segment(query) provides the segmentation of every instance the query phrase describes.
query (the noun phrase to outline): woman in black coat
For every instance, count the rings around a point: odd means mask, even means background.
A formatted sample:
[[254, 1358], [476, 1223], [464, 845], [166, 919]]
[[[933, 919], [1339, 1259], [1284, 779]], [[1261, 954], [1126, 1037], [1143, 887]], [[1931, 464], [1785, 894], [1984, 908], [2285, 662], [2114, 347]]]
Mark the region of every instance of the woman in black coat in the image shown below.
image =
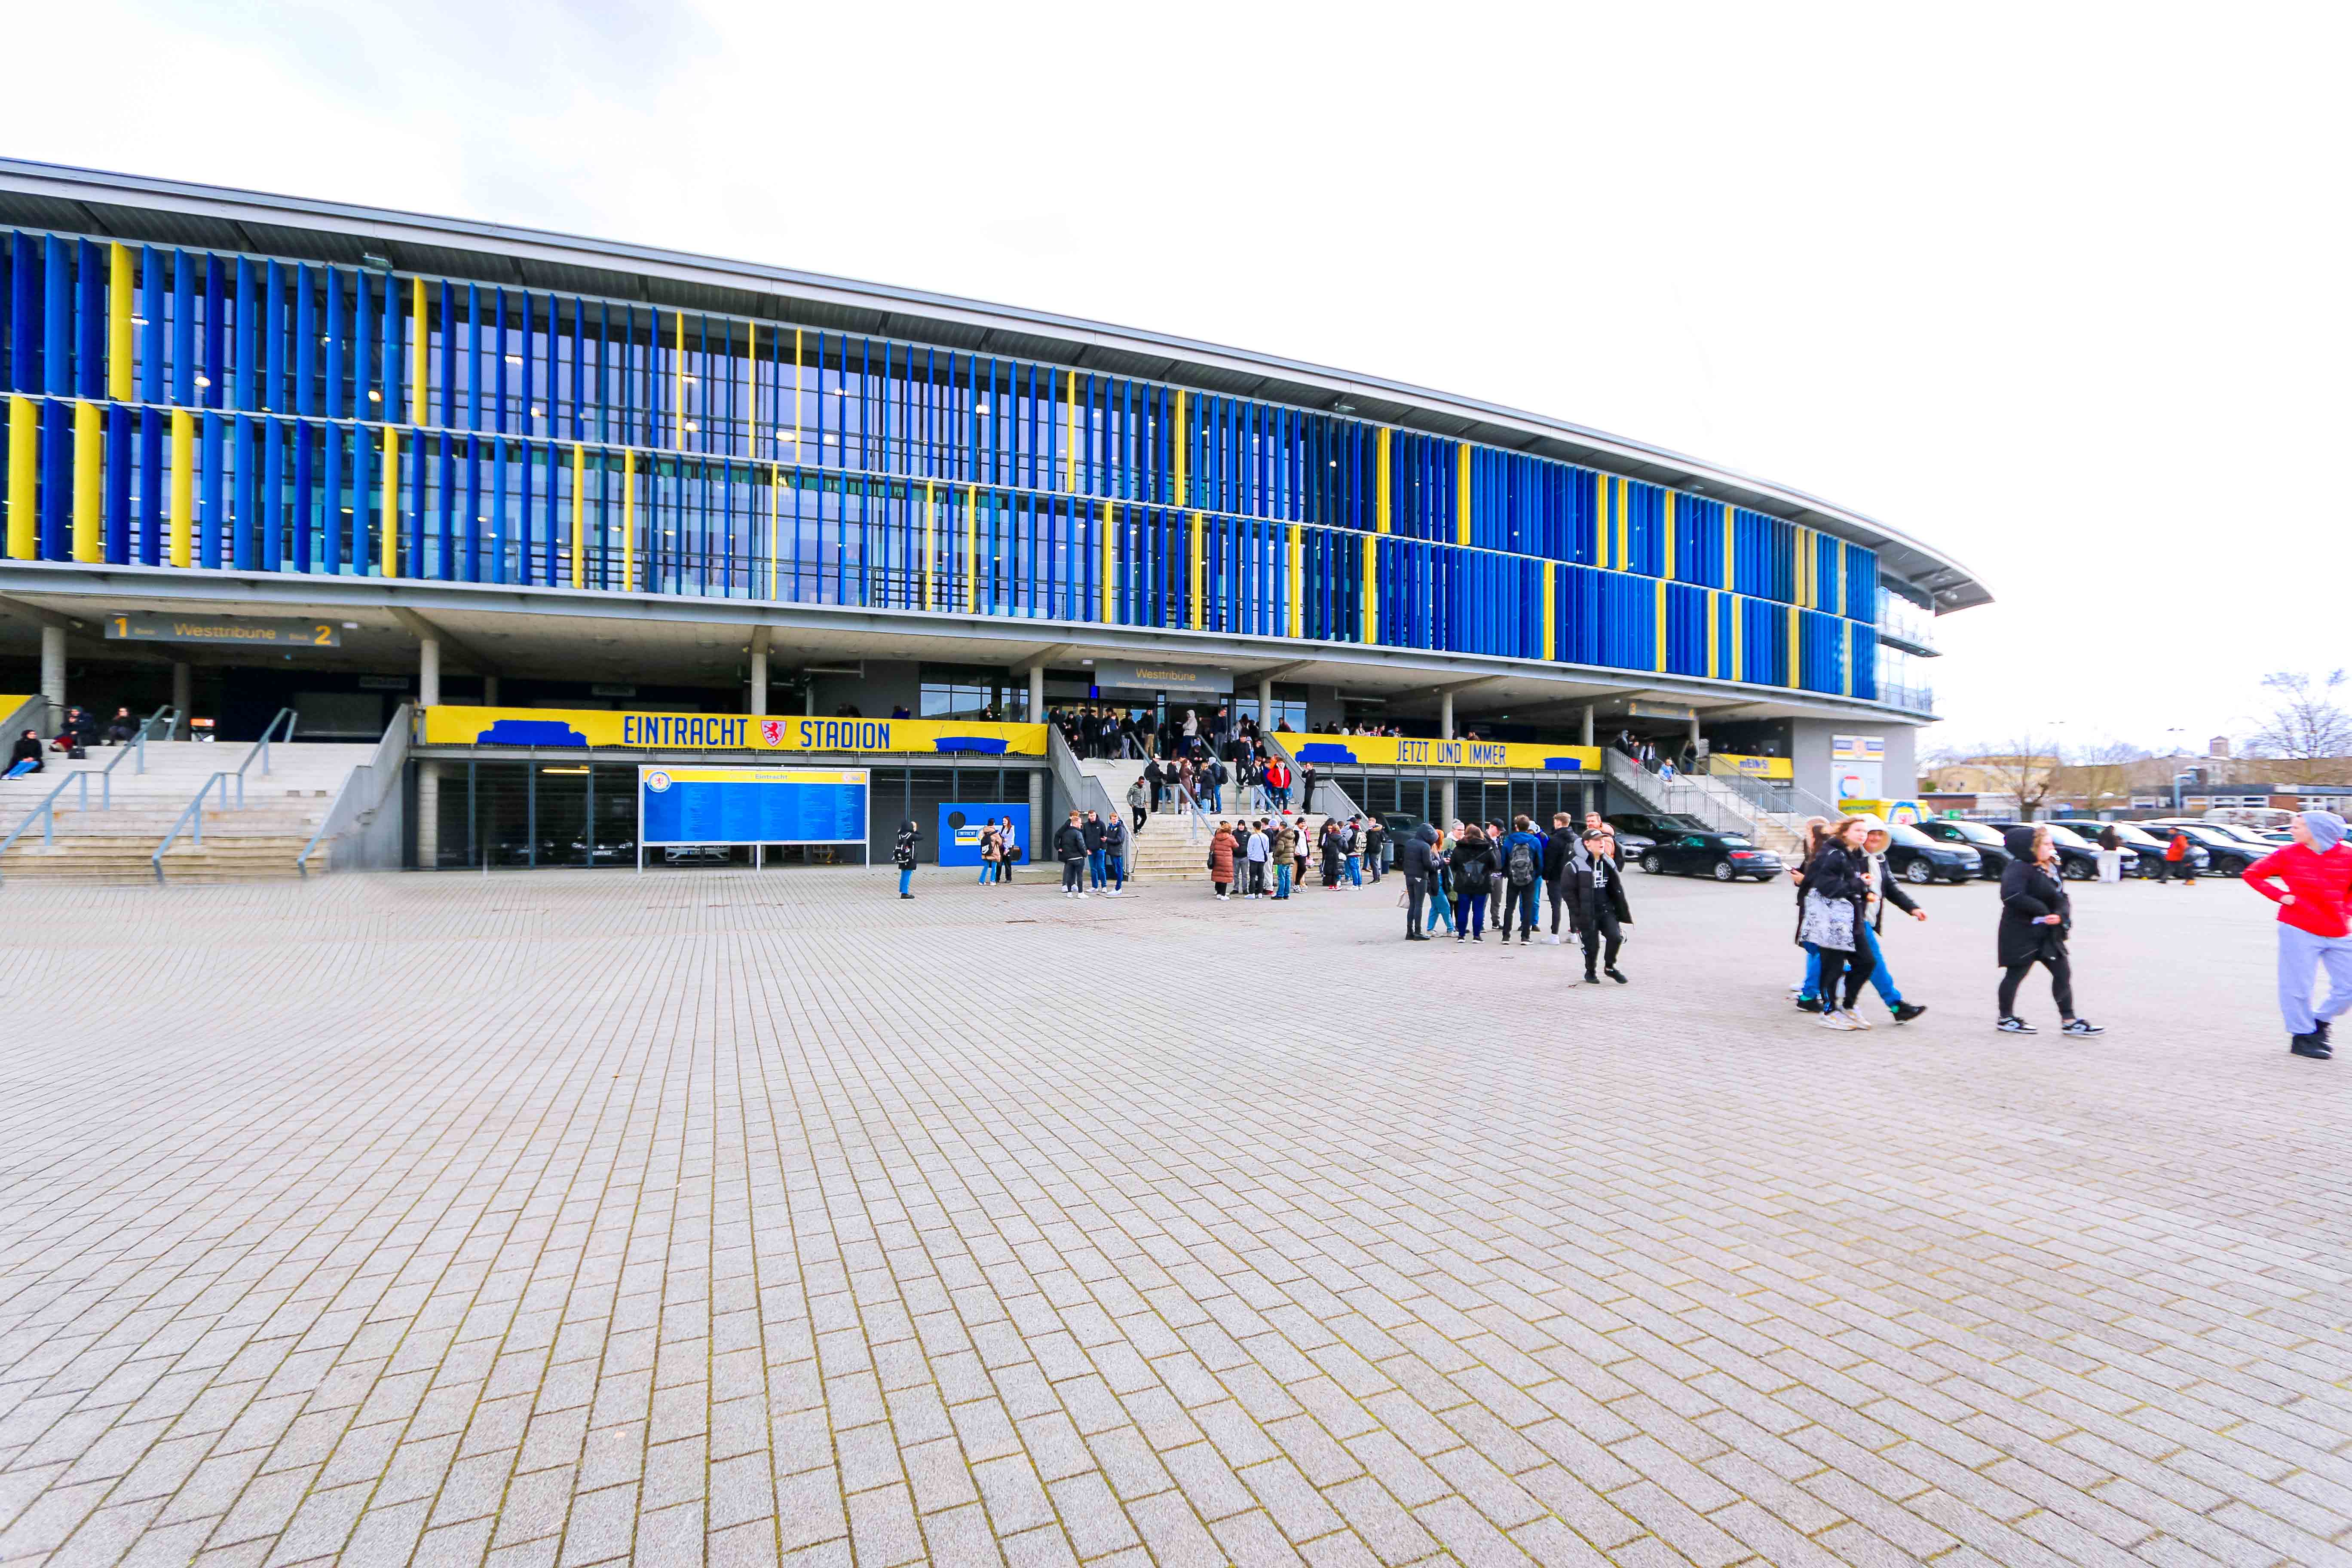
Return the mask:
[[1457, 942], [1465, 938], [1483, 942], [1483, 923], [1488, 898], [1489, 879], [1496, 865], [1493, 848], [1476, 824], [1467, 825], [1452, 852], [1449, 875], [1454, 891], [1454, 932]]
[[26, 775], [45, 771], [41, 742], [36, 730], [26, 729], [12, 747], [8, 766], [0, 772], [14, 774], [18, 765], [29, 761], [32, 765], [24, 771]]
[[1875, 963], [1860, 930], [1866, 917], [1868, 858], [1861, 843], [1865, 824], [1858, 817], [1842, 820], [1821, 843], [1802, 872], [1799, 942], [1820, 959], [1819, 994], [1823, 1026], [1842, 1030], [1869, 1026], [1853, 1010], [1855, 1001]]
[[2038, 1032], [2013, 1012], [2018, 990], [2028, 971], [2038, 962], [2050, 971], [2053, 998], [2063, 1019], [2063, 1034], [2082, 1038], [2100, 1035], [2105, 1030], [2074, 1014], [2066, 939], [2071, 930], [2071, 902], [2063, 888], [2056, 849], [2046, 827], [2019, 826], [2007, 830], [2004, 843], [2012, 858], [2001, 877], [2001, 914], [1998, 932], [1998, 962], [2004, 973], [1999, 990], [1997, 1028], [2005, 1033], [2032, 1034]]

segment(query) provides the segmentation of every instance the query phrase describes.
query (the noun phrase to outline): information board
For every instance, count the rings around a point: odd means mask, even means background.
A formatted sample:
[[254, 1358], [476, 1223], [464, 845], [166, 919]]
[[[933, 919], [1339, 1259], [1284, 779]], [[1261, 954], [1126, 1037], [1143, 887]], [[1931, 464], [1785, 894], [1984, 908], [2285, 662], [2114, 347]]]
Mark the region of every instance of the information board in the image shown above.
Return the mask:
[[870, 770], [640, 765], [639, 773], [639, 842], [646, 847], [786, 844], [866, 844]]

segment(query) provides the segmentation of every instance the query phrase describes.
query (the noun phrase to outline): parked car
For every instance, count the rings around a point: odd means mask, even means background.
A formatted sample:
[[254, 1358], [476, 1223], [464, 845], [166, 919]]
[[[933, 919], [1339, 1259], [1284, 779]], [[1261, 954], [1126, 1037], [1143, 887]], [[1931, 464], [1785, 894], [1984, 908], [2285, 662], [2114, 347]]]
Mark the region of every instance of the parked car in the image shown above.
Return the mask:
[[1686, 834], [1713, 832], [1710, 825], [1688, 814], [1633, 813], [1609, 814], [1604, 819], [1616, 831], [1622, 845], [1627, 833], [1635, 834], [1656, 844]]
[[1918, 830], [1928, 838], [1948, 845], [1963, 845], [1977, 849], [1980, 863], [1979, 877], [1998, 880], [2011, 859], [2000, 833], [1985, 824], [1962, 818], [1927, 818], [1916, 825]]
[[[2067, 879], [2084, 880], [2095, 879], [2097, 872], [2097, 847], [2074, 830], [2055, 822], [2025, 823], [2018, 822], [1996, 822], [1986, 825], [2002, 831], [2016, 827], [2047, 828], [2059, 855], [2061, 876]], [[2124, 854], [2123, 870], [2128, 875], [2137, 875], [2137, 856], [2127, 848]]]
[[[2115, 829], [2126, 853], [2125, 874], [2153, 879], [2158, 874], [2156, 862], [2162, 860], [2168, 839], [2153, 835], [2135, 823], [2124, 822], [2105, 823], [2090, 819], [2057, 819], [2057, 825], [2065, 826], [2096, 847], [2101, 832], [2111, 826]], [[2193, 870], [2202, 873], [2209, 868], [2210, 854], [2192, 843], [2189, 853]]]
[[1961, 884], [1980, 875], [1982, 858], [1974, 847], [1940, 841], [1911, 825], [1895, 824], [1887, 827], [1889, 841], [1886, 850], [1887, 866], [1895, 876], [1917, 886], [1942, 880]]
[[2157, 821], [2145, 825], [2147, 830], [2168, 841], [2172, 828], [2177, 827], [2188, 835], [2193, 847], [2203, 847], [2209, 853], [2210, 871], [2218, 875], [2236, 877], [2270, 851], [2268, 847], [2241, 841], [2205, 821]]
[[1761, 881], [1773, 881], [1784, 869], [1779, 854], [1760, 848], [1743, 835], [1708, 831], [1688, 831], [1663, 837], [1641, 854], [1639, 862], [1645, 872], [1654, 875], [1671, 871], [1689, 875], [1708, 875], [1719, 882], [1732, 882], [1745, 876]]

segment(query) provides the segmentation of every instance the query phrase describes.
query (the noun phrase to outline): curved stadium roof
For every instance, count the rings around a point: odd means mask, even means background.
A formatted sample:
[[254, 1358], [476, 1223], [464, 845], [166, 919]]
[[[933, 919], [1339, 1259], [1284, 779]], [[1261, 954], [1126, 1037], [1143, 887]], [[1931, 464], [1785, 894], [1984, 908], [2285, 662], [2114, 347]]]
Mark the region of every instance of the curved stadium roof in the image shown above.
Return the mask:
[[1009, 355], [1311, 408], [1582, 465], [1726, 500], [1875, 548], [1883, 572], [1932, 595], [1938, 613], [1990, 602], [1983, 582], [1949, 554], [1880, 521], [1797, 489], [1663, 448], [1549, 416], [1406, 384], [1239, 349], [1047, 312], [770, 266], [506, 226], [0, 158], [0, 223], [364, 267], [373, 258], [394, 269], [529, 289], [564, 290], [892, 337], [964, 352]]

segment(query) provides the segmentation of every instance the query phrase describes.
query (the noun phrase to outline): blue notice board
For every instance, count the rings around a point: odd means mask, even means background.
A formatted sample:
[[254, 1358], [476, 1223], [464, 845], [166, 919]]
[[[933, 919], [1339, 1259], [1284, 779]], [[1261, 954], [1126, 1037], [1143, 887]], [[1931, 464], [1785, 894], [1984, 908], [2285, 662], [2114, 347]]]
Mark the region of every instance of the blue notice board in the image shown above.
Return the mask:
[[770, 844], [866, 844], [870, 771], [864, 769], [824, 769], [641, 765], [639, 771], [640, 842], [646, 847]]
[[1030, 857], [1029, 804], [1024, 801], [1013, 803], [940, 803], [938, 808], [939, 825], [936, 841], [940, 864], [948, 867], [979, 867], [982, 863], [980, 838], [982, 826], [991, 820], [1011, 819], [1020, 858], [1025, 862]]

